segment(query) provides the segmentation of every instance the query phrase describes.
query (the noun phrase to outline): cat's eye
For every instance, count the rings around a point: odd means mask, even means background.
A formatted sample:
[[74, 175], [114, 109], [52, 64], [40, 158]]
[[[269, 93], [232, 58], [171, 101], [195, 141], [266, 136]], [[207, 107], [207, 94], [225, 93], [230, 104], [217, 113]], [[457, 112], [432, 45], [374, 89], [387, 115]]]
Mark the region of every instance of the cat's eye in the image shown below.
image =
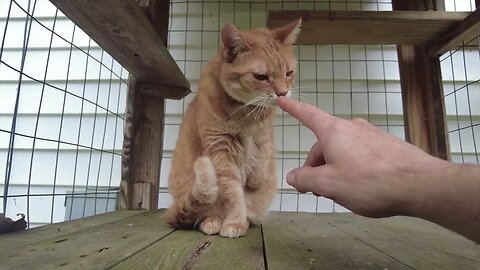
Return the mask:
[[292, 75], [293, 71], [293, 70], [286, 72], [286, 77], [290, 77]]
[[256, 79], [260, 81], [268, 81], [268, 76], [264, 74], [253, 73], [253, 75], [255, 78]]

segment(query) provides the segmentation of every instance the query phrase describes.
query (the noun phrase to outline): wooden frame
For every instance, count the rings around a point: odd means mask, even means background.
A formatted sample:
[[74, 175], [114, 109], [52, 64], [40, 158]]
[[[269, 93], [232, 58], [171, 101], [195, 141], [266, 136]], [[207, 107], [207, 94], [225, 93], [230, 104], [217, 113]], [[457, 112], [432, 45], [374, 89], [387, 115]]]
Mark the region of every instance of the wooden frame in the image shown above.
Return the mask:
[[[158, 90], [153, 95], [175, 99], [180, 99], [190, 93], [190, 85], [167, 50], [165, 45], [167, 29], [161, 19], [165, 20], [169, 18], [163, 13], [163, 17], [158, 16], [158, 19], [154, 19], [154, 15], [169, 11], [164, 9], [163, 2], [169, 1], [143, 1], [139, 4], [148, 5], [143, 9], [133, 0], [118, 1], [114, 0], [77, 0], [73, 1], [51, 0], [65, 15], [75, 23], [133, 75], [143, 83], [148, 83], [151, 89]], [[173, 87], [176, 91], [164, 93], [160, 90]], [[156, 20], [151, 23], [148, 18], [150, 16], [151, 20]], [[164, 31], [163, 36], [157, 33]], [[153, 88], [152, 85], [159, 85]]]
[[278, 27], [301, 17], [303, 18], [302, 25], [302, 31], [299, 36], [296, 43], [299, 45], [342, 44], [372, 44], [419, 45], [425, 45], [429, 43], [433, 37], [437, 36], [461, 22], [470, 13], [464, 12], [411, 11], [269, 11], [267, 26], [270, 28]]

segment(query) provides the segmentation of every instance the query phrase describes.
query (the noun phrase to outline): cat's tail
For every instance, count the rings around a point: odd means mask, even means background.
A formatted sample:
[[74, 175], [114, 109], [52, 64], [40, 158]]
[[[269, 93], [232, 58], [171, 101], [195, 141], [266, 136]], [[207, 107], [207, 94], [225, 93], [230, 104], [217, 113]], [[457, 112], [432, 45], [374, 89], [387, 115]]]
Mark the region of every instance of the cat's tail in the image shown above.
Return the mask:
[[193, 169], [195, 176], [195, 182], [190, 192], [180, 197], [168, 210], [165, 216], [167, 223], [177, 228], [181, 228], [185, 229], [194, 227], [199, 220], [198, 219], [205, 207], [210, 205], [216, 202], [218, 194], [217, 178], [214, 167], [209, 157], [205, 156], [201, 156], [193, 163]]

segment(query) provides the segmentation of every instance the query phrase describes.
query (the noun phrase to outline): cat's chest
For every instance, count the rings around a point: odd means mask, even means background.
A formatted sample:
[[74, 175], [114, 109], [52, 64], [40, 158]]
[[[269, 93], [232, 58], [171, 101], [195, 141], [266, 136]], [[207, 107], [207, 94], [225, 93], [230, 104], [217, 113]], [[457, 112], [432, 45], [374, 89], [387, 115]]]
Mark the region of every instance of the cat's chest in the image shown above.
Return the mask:
[[261, 152], [266, 151], [265, 147], [261, 147], [260, 139], [252, 136], [249, 137], [244, 137], [243, 142], [242, 153], [239, 155], [238, 164], [242, 171], [245, 177], [251, 174], [255, 166], [259, 166], [259, 164], [263, 164], [263, 159], [266, 153]]

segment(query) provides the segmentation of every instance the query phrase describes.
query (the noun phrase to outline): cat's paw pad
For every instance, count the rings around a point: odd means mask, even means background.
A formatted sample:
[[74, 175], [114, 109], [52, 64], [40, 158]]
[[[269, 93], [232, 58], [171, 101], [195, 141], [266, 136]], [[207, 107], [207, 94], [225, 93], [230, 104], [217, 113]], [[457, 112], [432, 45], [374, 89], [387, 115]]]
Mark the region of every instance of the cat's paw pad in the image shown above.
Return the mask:
[[240, 224], [232, 223], [234, 224], [225, 224], [221, 227], [220, 234], [222, 237], [231, 238], [237, 238], [246, 234], [248, 227], [248, 225]]
[[221, 225], [221, 221], [219, 218], [215, 217], [208, 217], [200, 223], [199, 228], [202, 232], [208, 235], [214, 235], [219, 233], [220, 231]]

